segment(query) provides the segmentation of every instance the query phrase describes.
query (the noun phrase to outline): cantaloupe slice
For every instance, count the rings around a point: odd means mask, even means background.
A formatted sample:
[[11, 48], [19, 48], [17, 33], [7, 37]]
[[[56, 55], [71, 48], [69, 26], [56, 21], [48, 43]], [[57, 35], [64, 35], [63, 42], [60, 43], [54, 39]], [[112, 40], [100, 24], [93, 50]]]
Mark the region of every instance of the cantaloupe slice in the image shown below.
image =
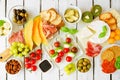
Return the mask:
[[33, 27], [33, 34], [32, 38], [34, 43], [38, 46], [41, 44], [41, 39], [39, 29], [40, 17], [41, 16], [37, 16], [34, 18]]
[[43, 44], [47, 45], [48, 43], [46, 38], [43, 32], [42, 23], [42, 18], [40, 17], [39, 30], [42, 41]]
[[33, 44], [32, 35], [33, 29], [32, 31], [33, 27], [33, 20], [32, 19], [30, 20], [25, 24], [24, 33], [24, 37], [26, 45], [28, 45], [28, 46], [30, 49], [31, 51], [33, 48]]

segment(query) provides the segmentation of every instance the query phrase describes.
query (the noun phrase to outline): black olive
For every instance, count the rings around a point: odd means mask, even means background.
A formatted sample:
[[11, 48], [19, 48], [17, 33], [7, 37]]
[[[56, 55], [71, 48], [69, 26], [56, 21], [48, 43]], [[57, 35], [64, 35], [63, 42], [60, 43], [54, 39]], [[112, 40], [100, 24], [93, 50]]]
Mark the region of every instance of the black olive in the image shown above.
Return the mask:
[[22, 22], [26, 22], [26, 18], [24, 18], [23, 17]]
[[19, 15], [17, 15], [17, 20], [22, 20], [23, 17]]
[[13, 11], [15, 15], [17, 14], [17, 10], [15, 8]]
[[26, 13], [26, 10], [24, 9], [21, 10], [23, 11], [21, 12]]
[[20, 10], [17, 10], [16, 13], [18, 16], [20, 14]]

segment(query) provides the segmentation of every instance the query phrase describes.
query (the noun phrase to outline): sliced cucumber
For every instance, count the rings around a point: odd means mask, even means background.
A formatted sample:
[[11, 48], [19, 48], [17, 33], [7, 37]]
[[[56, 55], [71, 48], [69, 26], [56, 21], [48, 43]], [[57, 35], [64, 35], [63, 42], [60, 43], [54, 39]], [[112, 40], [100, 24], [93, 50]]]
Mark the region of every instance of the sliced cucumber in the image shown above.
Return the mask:
[[85, 12], [83, 12], [82, 16], [82, 20], [87, 23], [88, 23], [93, 21], [93, 16], [91, 12], [87, 11]]

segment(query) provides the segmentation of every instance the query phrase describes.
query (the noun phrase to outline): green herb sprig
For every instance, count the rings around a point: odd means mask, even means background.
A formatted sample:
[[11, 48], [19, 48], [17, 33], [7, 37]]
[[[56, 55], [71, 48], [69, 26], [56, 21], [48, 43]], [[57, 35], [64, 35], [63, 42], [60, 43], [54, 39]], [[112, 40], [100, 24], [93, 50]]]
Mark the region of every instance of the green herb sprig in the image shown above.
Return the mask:
[[0, 20], [0, 27], [4, 25], [3, 24], [6, 22], [4, 20]]
[[73, 28], [71, 29], [65, 26], [64, 25], [61, 29], [62, 32], [66, 32], [71, 34], [75, 34], [79, 31], [78, 30]]
[[107, 29], [106, 24], [104, 27], [103, 25], [102, 31], [99, 35], [98, 37], [101, 38], [105, 37], [106, 33], [107, 33]]

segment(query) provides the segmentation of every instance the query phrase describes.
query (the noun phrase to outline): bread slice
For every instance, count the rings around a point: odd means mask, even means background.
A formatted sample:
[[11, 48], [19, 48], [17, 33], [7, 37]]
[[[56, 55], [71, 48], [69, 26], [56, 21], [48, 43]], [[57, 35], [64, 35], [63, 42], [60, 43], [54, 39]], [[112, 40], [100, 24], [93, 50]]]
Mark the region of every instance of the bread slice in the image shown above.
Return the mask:
[[106, 21], [109, 25], [114, 24], [116, 23], [116, 19], [113, 17], [114, 18], [110, 18], [110, 19]]
[[53, 8], [52, 8], [48, 10], [48, 13], [51, 15], [49, 21], [50, 22], [56, 19], [57, 17], [57, 13], [55, 9]]
[[117, 26], [116, 22], [115, 24], [113, 24], [109, 25], [111, 30], [116, 30]]
[[62, 19], [62, 17], [58, 14], [57, 13], [57, 18], [50, 23], [54, 25], [57, 26], [61, 23]]
[[57, 28], [58, 30], [66, 24], [64, 22], [63, 19], [59, 25], [57, 25]]
[[40, 14], [40, 15], [43, 20], [47, 20], [47, 22], [50, 18], [50, 16], [51, 16], [49, 12], [45, 10], [46, 11], [42, 11]]
[[100, 20], [106, 21], [110, 19], [111, 17], [112, 19], [112, 14], [108, 12], [104, 13], [99, 16]]

